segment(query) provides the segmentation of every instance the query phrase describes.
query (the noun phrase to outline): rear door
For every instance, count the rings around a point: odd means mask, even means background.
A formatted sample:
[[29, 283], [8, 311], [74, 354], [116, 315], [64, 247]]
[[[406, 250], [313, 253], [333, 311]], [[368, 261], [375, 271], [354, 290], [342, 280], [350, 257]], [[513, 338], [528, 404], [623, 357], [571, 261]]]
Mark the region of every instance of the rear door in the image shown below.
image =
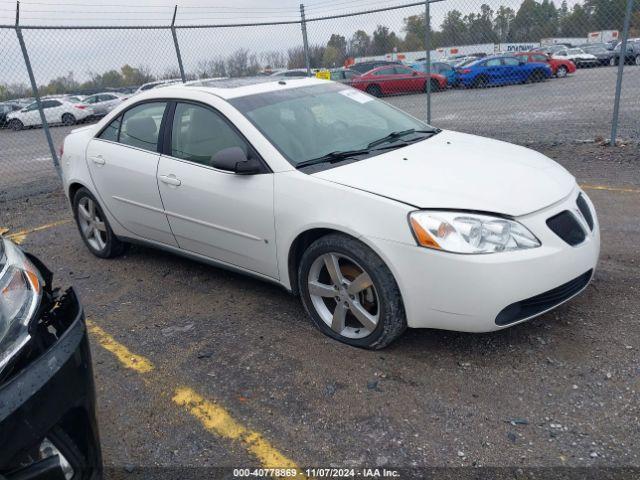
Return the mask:
[[86, 154], [88, 167], [102, 205], [109, 211], [124, 228], [136, 236], [168, 245], [178, 246], [171, 232], [162, 204], [156, 178], [159, 159], [158, 143], [164, 124], [163, 119], [167, 103], [163, 101], [150, 101], [132, 107], [110, 123], [100, 134], [89, 143]]
[[64, 108], [61, 102], [57, 100], [44, 100], [42, 103], [45, 116], [47, 123], [60, 123]]
[[395, 71], [398, 78], [402, 83], [402, 91], [421, 91], [424, 86], [425, 78], [414, 70], [407, 67], [401, 66], [395, 66]]
[[197, 103], [180, 102], [175, 105], [171, 130], [167, 130], [168, 147], [161, 157], [158, 172], [158, 184], [165, 210], [173, 232], [181, 249], [274, 278], [278, 277], [276, 254], [273, 201], [274, 190], [273, 176], [265, 167], [265, 174], [239, 175], [212, 167], [212, 158], [222, 150], [234, 147], [240, 147], [249, 158], [259, 158], [255, 151], [233, 125], [221, 114], [211, 107]]
[[505, 57], [501, 60], [503, 61], [504, 77], [504, 83], [508, 84], [521, 82], [527, 77], [529, 69], [521, 65], [519, 60], [514, 57]]

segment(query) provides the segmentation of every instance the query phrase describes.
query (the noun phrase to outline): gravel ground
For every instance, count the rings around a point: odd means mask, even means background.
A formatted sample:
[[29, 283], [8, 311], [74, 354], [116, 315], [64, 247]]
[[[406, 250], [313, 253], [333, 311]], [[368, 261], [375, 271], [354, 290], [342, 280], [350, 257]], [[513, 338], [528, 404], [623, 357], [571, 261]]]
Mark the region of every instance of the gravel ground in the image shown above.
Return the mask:
[[[145, 356], [156, 365], [156, 375], [147, 379], [124, 368], [95, 342], [93, 348], [101, 433], [106, 466], [134, 471], [141, 466], [259, 466], [238, 442], [230, 442], [208, 432], [191, 416], [171, 402], [173, 387], [188, 386], [227, 409], [234, 417], [270, 440], [279, 450], [302, 466], [407, 467], [487, 466], [492, 467], [640, 467], [640, 295], [639, 286], [640, 246], [640, 177], [638, 145], [610, 148], [591, 143], [530, 145], [562, 163], [584, 184], [608, 186], [618, 190], [587, 190], [597, 208], [602, 230], [602, 257], [592, 285], [579, 297], [540, 318], [501, 332], [478, 335], [429, 330], [410, 331], [390, 347], [380, 352], [361, 351], [332, 341], [313, 328], [297, 299], [272, 285], [143, 247], [133, 247], [125, 257], [108, 262], [90, 256], [71, 222], [27, 236], [25, 247], [47, 262], [61, 285], [73, 284], [81, 294], [87, 316], [134, 352]], [[50, 193], [13, 201], [0, 201], [0, 226], [17, 230], [71, 217], [62, 194]], [[610, 478], [601, 470], [548, 470], [536, 478], [554, 478], [565, 473], [572, 478]], [[460, 478], [464, 471], [454, 471], [454, 478]], [[617, 471], [617, 478], [633, 478]], [[519, 478], [516, 471], [507, 478]]]

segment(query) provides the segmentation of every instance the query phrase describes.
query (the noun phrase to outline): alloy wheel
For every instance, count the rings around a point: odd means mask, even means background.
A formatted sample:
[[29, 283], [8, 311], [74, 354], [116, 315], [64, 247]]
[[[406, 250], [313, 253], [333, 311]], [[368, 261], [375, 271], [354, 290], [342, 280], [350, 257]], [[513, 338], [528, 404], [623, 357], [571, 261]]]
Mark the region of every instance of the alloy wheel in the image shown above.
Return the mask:
[[345, 255], [331, 252], [319, 256], [313, 263], [309, 271], [307, 282], [309, 294], [315, 310], [328, 327], [338, 334], [351, 339], [363, 338], [371, 334], [377, 327], [380, 316], [380, 303], [378, 293], [371, 277], [356, 261]]
[[562, 66], [558, 68], [556, 75], [559, 78], [563, 78], [567, 76], [567, 69], [563, 66]]
[[82, 197], [78, 204], [78, 220], [82, 234], [91, 247], [98, 251], [102, 251], [106, 248], [107, 242], [107, 228], [103, 218], [102, 218], [95, 202], [90, 197]]

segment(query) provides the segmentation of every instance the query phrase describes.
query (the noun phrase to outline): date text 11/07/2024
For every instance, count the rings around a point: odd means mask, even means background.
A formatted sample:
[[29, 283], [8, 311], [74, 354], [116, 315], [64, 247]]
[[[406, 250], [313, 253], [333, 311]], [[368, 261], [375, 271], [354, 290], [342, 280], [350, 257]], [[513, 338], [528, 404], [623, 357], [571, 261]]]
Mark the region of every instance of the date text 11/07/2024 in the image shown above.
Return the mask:
[[263, 468], [255, 469], [233, 469], [233, 478], [245, 478], [250, 477], [265, 478], [269, 477], [278, 478], [295, 478], [299, 477], [318, 478], [399, 478], [400, 474], [397, 470], [382, 468], [362, 468], [358, 469], [350, 468], [307, 468], [303, 469], [295, 468], [275, 469]]

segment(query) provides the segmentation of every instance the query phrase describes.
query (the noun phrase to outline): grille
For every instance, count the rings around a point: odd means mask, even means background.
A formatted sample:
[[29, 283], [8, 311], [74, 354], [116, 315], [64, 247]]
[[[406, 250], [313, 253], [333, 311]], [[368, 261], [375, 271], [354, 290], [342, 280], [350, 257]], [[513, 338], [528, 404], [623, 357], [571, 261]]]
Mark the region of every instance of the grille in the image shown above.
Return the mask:
[[580, 244], [585, 240], [586, 236], [585, 232], [576, 218], [570, 211], [563, 211], [547, 220], [547, 224], [551, 230], [567, 243], [573, 246]]
[[496, 318], [495, 323], [501, 326], [507, 325], [541, 313], [554, 307], [562, 303], [582, 290], [589, 282], [592, 276], [593, 270], [589, 270], [578, 277], [560, 286], [546, 292], [510, 305], [502, 310]]
[[593, 217], [587, 202], [585, 199], [583, 194], [581, 193], [578, 197], [576, 201], [577, 206], [587, 223], [592, 232], [594, 227], [594, 222]]

